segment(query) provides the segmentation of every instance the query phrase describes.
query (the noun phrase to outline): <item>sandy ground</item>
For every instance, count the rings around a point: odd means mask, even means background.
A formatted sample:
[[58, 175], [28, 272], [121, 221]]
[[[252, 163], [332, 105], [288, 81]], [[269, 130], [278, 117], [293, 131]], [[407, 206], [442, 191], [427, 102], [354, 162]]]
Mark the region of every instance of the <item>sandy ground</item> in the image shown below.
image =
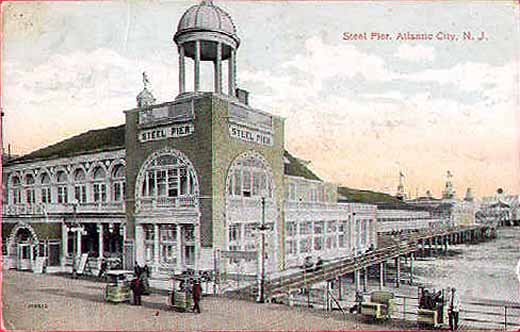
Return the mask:
[[415, 329], [415, 324], [395, 321], [390, 324], [383, 325], [369, 324], [358, 321], [356, 317], [349, 314], [345, 317], [339, 312], [324, 312], [273, 304], [262, 304], [216, 297], [204, 297], [201, 304], [202, 314], [173, 312], [166, 303], [166, 296], [158, 294], [143, 297], [143, 307], [124, 304], [110, 304], [103, 301], [103, 283], [90, 280], [74, 280], [63, 276], [41, 275], [12, 270], [4, 271], [2, 284], [3, 320], [4, 328], [11, 330], [179, 330], [342, 330], [369, 329], [373, 330], [406, 328]]

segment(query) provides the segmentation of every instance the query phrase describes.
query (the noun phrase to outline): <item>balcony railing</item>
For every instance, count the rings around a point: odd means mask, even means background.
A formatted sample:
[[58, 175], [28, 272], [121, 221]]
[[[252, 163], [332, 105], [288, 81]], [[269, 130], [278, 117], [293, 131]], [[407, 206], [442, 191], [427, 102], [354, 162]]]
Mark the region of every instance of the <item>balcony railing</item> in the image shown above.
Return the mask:
[[137, 211], [157, 209], [175, 209], [190, 208], [194, 208], [198, 207], [198, 196], [182, 196], [180, 197], [160, 197], [142, 198], [137, 201]]
[[[30, 215], [43, 215], [65, 213], [72, 213], [74, 210], [73, 205], [69, 203], [57, 204], [59, 203], [36, 203], [32, 204], [17, 204], [3, 205], [2, 215], [7, 216]], [[77, 206], [76, 213], [124, 213], [125, 207], [123, 200], [118, 202], [98, 202], [82, 203]]]
[[304, 202], [290, 201], [286, 201], [285, 206], [287, 210], [324, 210], [331, 211], [335, 210], [348, 211], [351, 209], [347, 204], [327, 202]]

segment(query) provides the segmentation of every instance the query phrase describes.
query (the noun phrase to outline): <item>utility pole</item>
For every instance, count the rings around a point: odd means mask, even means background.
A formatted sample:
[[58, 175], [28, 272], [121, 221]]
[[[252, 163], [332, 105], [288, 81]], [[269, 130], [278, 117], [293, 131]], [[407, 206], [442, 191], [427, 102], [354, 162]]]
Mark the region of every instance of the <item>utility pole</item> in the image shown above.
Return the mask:
[[73, 243], [72, 272], [72, 278], [75, 279], [77, 278], [76, 262], [77, 246], [78, 238], [76, 237], [80, 236], [81, 229], [78, 225], [76, 215], [77, 217], [77, 208], [79, 203], [76, 199], [72, 202], [73, 210], [73, 220], [72, 224], [71, 231], [75, 234]]
[[261, 234], [261, 270], [260, 279], [259, 296], [258, 303], [265, 303], [265, 233], [267, 229], [265, 222], [265, 197], [262, 196], [261, 201], [262, 214], [261, 223], [259, 230]]

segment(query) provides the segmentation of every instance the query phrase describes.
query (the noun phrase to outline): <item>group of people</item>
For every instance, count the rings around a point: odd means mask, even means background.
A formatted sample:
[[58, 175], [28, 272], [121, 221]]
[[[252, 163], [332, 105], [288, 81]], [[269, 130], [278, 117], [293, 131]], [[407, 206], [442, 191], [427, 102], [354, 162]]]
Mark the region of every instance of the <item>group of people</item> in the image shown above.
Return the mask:
[[146, 264], [142, 268], [136, 261], [134, 267], [134, 272], [135, 278], [130, 281], [130, 287], [133, 293], [133, 305], [141, 305], [141, 295], [150, 295], [150, 289], [149, 282], [150, 272], [149, 268]]
[[434, 289], [432, 293], [428, 290], [423, 288], [419, 288], [421, 289], [421, 294], [419, 300], [419, 308], [422, 309], [432, 310], [437, 312], [438, 322], [441, 323], [443, 322], [444, 296], [441, 290], [437, 291]]
[[190, 279], [186, 278], [180, 282], [177, 291], [175, 287], [172, 289], [170, 301], [171, 305], [176, 305], [176, 299], [175, 301], [176, 294], [180, 292], [184, 292], [187, 297], [191, 295], [193, 306], [191, 309], [192, 312], [201, 313], [200, 304], [202, 293], [201, 283], [199, 278]]
[[[444, 300], [444, 296], [440, 290], [438, 291], [432, 290], [434, 291], [430, 293], [427, 289], [421, 288], [421, 292], [419, 300], [419, 309], [424, 309], [438, 311], [439, 323], [443, 323], [443, 313], [445, 304]], [[450, 288], [449, 291], [450, 291], [448, 301], [448, 317], [450, 330], [453, 331], [458, 329], [459, 313], [461, 309], [461, 303], [455, 288]]]

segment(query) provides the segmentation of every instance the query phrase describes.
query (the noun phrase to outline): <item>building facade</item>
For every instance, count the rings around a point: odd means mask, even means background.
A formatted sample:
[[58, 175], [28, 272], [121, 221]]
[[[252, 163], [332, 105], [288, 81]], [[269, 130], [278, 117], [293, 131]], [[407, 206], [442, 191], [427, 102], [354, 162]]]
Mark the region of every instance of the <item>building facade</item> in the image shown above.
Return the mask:
[[[44, 260], [48, 271], [70, 271], [84, 256], [91, 271], [98, 269], [102, 258], [113, 260], [115, 265], [131, 270], [135, 263], [150, 266], [153, 279], [162, 280], [185, 271], [237, 270], [250, 274], [258, 273], [260, 260], [268, 274], [298, 265], [308, 256], [332, 259], [361, 252], [377, 245], [377, 214], [375, 205], [355, 203], [337, 203], [337, 187], [322, 181], [301, 162], [284, 150], [284, 119], [248, 105], [248, 92], [236, 87], [236, 55], [240, 42], [230, 15], [208, 0], [188, 9], [180, 19], [174, 39], [179, 56], [179, 95], [172, 101], [157, 104], [151, 91], [149, 78], [143, 73], [144, 89], [138, 94], [136, 107], [125, 111], [126, 120], [123, 126], [90, 131], [8, 162], [3, 169], [3, 209], [2, 233], [4, 258], [14, 268], [35, 270], [39, 260]], [[213, 91], [201, 91], [201, 64], [204, 60], [213, 64]], [[193, 75], [193, 87], [186, 86], [186, 75]], [[227, 75], [222, 72], [225, 64]]]

